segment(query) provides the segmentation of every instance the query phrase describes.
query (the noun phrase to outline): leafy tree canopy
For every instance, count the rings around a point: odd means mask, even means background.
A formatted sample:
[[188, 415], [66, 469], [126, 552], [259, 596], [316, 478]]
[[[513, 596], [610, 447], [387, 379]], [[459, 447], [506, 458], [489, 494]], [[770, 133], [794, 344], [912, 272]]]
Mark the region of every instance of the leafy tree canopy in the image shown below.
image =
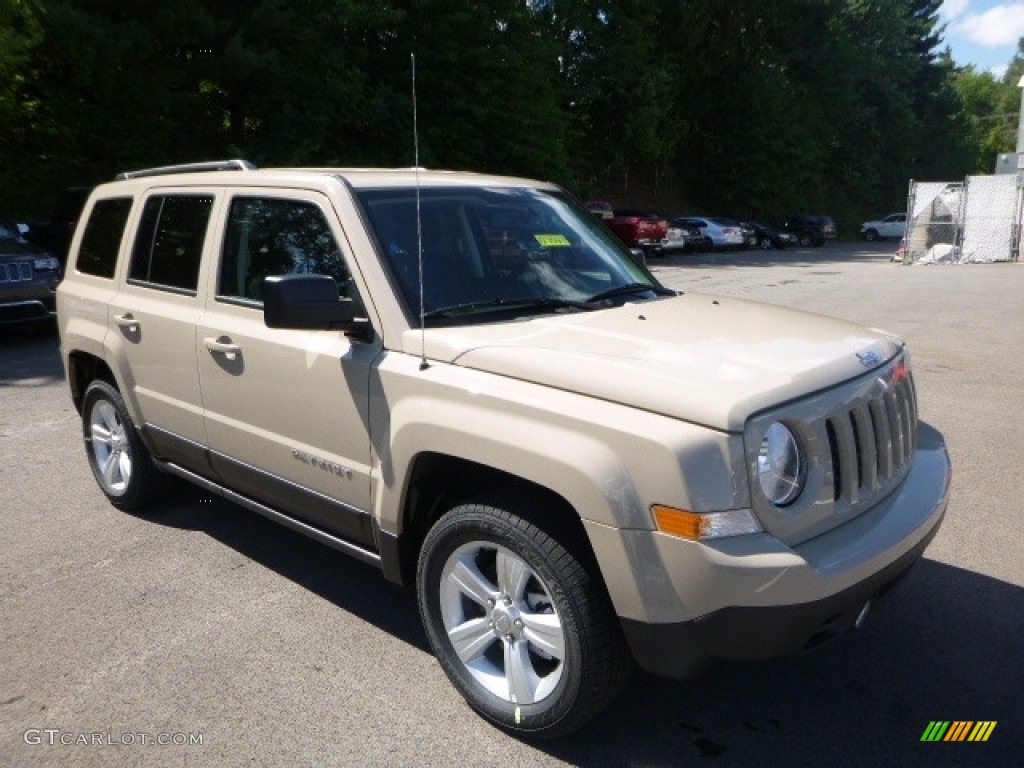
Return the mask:
[[484, 4], [475, 0], [159, 0], [141, 5], [114, 0], [0, 0], [0, 212], [39, 217], [63, 185], [98, 182], [128, 168], [237, 156], [265, 165], [409, 165], [413, 164], [411, 56], [416, 55], [420, 158], [423, 165], [519, 174], [556, 180], [580, 196], [600, 195], [675, 212], [702, 211], [772, 219], [795, 210], [830, 212], [849, 228], [864, 217], [903, 207], [908, 179], [957, 179], [968, 173], [992, 171], [997, 152], [1013, 150], [1024, 47], [1003, 79], [954, 65], [942, 47], [939, 0], [496, 0]]

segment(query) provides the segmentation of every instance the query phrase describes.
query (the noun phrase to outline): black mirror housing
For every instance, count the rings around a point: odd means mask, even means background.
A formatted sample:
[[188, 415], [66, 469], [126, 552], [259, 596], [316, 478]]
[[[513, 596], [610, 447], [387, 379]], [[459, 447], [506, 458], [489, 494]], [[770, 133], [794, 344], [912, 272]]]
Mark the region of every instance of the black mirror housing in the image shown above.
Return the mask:
[[351, 298], [339, 298], [338, 284], [335, 279], [327, 275], [311, 274], [291, 274], [266, 277], [263, 282], [264, 318], [267, 327], [284, 329], [360, 331], [366, 327], [366, 321], [355, 319], [355, 304]]

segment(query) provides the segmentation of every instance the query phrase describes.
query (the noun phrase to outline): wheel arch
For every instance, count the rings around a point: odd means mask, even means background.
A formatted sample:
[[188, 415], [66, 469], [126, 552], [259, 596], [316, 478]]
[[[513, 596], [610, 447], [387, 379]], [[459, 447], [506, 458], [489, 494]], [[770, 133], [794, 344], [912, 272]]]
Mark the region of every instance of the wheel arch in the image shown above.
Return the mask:
[[565, 496], [542, 484], [507, 471], [457, 456], [434, 452], [425, 452], [417, 456], [410, 470], [403, 502], [400, 533], [394, 534], [382, 533], [382, 563], [384, 575], [391, 580], [404, 585], [415, 584], [417, 561], [426, 534], [443, 514], [457, 505], [473, 501], [514, 504], [516, 513], [544, 530], [557, 539], [600, 578], [600, 569], [579, 513]]
[[80, 415], [85, 391], [91, 382], [97, 379], [105, 381], [121, 392], [121, 389], [111, 368], [102, 358], [88, 352], [75, 350], [68, 353], [67, 378], [73, 403]]

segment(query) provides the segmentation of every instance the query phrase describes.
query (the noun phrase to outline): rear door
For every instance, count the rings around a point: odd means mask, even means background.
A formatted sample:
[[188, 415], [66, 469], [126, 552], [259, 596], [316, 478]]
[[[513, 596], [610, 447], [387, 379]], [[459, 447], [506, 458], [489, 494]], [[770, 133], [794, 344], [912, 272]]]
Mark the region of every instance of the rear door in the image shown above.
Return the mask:
[[352, 340], [339, 331], [300, 331], [268, 328], [263, 321], [262, 281], [265, 276], [295, 273], [322, 273], [335, 277], [343, 294], [356, 298], [348, 264], [339, 244], [343, 241], [327, 198], [310, 191], [264, 194], [255, 190], [231, 194], [226, 200], [216, 274], [211, 275], [211, 296], [197, 332], [202, 351], [199, 368], [212, 463], [225, 484], [247, 496], [361, 546], [376, 550], [370, 518], [370, 446], [367, 415], [370, 366], [380, 352], [380, 345]]
[[195, 327], [204, 305], [199, 289], [203, 252], [217, 197], [209, 190], [175, 190], [171, 192], [154, 191], [143, 199], [126, 272], [121, 277], [118, 291], [109, 304], [107, 344], [117, 361], [114, 369], [123, 372], [122, 391], [132, 402], [157, 455], [201, 472], [205, 466], [203, 447], [206, 441], [202, 399], [199, 384]]

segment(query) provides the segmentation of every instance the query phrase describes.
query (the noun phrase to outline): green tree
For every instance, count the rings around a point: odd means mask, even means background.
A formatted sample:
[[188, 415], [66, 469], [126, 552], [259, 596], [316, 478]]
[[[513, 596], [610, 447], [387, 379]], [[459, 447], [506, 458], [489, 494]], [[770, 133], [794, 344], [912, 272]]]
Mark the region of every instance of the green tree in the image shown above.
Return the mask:
[[[962, 106], [961, 117], [964, 122], [967, 141], [974, 151], [970, 169], [971, 173], [992, 173], [999, 153], [1014, 151], [1015, 147], [1020, 91], [1005, 81], [998, 81], [991, 72], [980, 72], [971, 65], [954, 72], [952, 76], [953, 86]], [[1017, 104], [1012, 103], [1013, 98], [1017, 98]]]
[[664, 61], [665, 50], [659, 32], [664, 22], [661, 4], [647, 0], [608, 0], [599, 4], [590, 2], [568, 3], [560, 32], [563, 43], [563, 105], [573, 118], [576, 131], [583, 137], [577, 164], [582, 186], [609, 189], [620, 195], [656, 190], [678, 138], [672, 107], [674, 81]]
[[[557, 43], [549, 34], [543, 10], [517, 0], [496, 0], [484, 4], [470, 0], [415, 0], [395, 3], [404, 15], [388, 48], [380, 79], [393, 91], [408, 94], [411, 89], [410, 54], [416, 55], [420, 153], [422, 165], [461, 168], [528, 175], [564, 181], [568, 173], [568, 119], [559, 106], [557, 87], [559, 61]], [[409, 151], [402, 155], [406, 164], [412, 161], [412, 112], [408, 108], [393, 116], [398, 146]]]
[[1018, 53], [1005, 80], [957, 68], [940, 51], [939, 0], [496, 0], [484, 4], [473, 0], [185, 0], [135, 4], [114, 0], [0, 0], [0, 203], [5, 211], [20, 211], [63, 184], [98, 181], [126, 168], [239, 155], [261, 164], [409, 165], [413, 162], [411, 54], [416, 54], [421, 164], [545, 177], [582, 194], [603, 194], [676, 212], [684, 208], [769, 218], [800, 209], [831, 212], [850, 227], [864, 216], [901, 206], [909, 178], [957, 178], [972, 170], [991, 170], [995, 152], [1007, 149], [1007, 114], [1016, 114], [1024, 59]]

